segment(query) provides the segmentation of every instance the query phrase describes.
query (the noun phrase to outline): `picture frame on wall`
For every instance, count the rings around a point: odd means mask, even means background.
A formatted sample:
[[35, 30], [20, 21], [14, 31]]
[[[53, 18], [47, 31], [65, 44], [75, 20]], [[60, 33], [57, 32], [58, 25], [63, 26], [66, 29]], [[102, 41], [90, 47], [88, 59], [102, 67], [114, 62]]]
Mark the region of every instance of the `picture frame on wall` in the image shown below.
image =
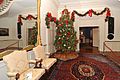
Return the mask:
[[0, 28], [0, 36], [9, 36], [9, 28]]

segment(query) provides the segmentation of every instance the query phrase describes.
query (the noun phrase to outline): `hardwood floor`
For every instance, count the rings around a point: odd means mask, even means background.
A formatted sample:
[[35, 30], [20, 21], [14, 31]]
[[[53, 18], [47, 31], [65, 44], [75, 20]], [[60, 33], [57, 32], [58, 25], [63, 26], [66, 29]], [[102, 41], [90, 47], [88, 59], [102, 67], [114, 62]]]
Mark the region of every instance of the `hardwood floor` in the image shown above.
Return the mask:
[[80, 53], [88, 53], [89, 54], [90, 53], [95, 54], [99, 54], [100, 52], [99, 53], [98, 48], [94, 47], [90, 47], [88, 48], [82, 48], [80, 49]]
[[118, 65], [120, 66], [120, 52], [112, 52], [114, 53], [110, 52], [101, 52], [97, 50], [99, 49], [95, 47], [85, 48], [86, 47], [80, 49], [80, 53], [89, 54], [100, 54], [104, 55], [114, 62]]

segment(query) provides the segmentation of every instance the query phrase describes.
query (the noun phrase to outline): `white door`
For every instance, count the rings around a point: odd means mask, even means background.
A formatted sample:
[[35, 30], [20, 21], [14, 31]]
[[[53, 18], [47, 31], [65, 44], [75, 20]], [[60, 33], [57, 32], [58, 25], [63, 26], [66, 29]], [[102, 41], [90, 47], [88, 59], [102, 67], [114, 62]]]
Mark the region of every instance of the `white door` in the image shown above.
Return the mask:
[[99, 47], [99, 28], [93, 28], [93, 47]]

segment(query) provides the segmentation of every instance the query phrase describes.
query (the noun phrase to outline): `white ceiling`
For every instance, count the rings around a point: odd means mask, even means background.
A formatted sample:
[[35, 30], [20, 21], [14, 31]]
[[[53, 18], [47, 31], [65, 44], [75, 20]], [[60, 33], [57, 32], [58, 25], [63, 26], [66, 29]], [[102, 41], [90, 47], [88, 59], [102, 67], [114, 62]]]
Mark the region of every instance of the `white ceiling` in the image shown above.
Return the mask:
[[[100, 5], [103, 6], [101, 5], [105, 6], [104, 5], [114, 6], [120, 8], [120, 1], [116, 0], [55, 0], [57, 4], [58, 2], [59, 6], [58, 4], [59, 8], [61, 8], [65, 6], [65, 5], [69, 7], [70, 6], [71, 8], [72, 6], [74, 10], [75, 8], [73, 7], [80, 7], [83, 8], [88, 5], [98, 5], [96, 6]], [[10, 15], [11, 17], [17, 14], [20, 14], [22, 12], [35, 10], [36, 9], [37, 1], [38, 0], [15, 0], [14, 3], [10, 9], [8, 13], [9, 13], [9, 17]], [[81, 6], [82, 4], [82, 7]]]
[[57, 0], [60, 1], [58, 2], [62, 4], [65, 3], [74, 3], [79, 2], [77, 3], [82, 2], [115, 2], [115, 3], [120, 1], [120, 0]]
[[65, 5], [70, 4], [77, 4], [75, 3], [79, 4], [77, 3], [90, 4], [98, 4], [96, 5], [100, 4], [105, 5], [103, 4], [107, 5], [112, 6], [120, 7], [120, 1], [116, 0], [59, 0], [57, 1], [61, 4], [59, 5], [63, 5], [67, 4]]

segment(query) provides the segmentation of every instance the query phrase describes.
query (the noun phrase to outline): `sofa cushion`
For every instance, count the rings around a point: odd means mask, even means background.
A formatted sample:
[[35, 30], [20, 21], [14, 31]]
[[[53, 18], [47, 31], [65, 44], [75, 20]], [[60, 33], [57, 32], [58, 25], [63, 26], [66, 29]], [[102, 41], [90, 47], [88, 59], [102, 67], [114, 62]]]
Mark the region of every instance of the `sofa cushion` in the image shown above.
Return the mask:
[[38, 45], [38, 46], [33, 48], [34, 54], [35, 52], [35, 57], [38, 58], [45, 59], [46, 58], [45, 54], [44, 47], [40, 45]]
[[6, 64], [8, 68], [8, 71], [11, 72], [17, 72], [21, 73], [27, 69], [29, 68], [29, 66], [27, 58], [27, 54], [25, 50], [21, 51], [15, 51], [11, 53], [10, 54], [3, 57], [3, 59]]
[[42, 67], [48, 70], [57, 60], [58, 59], [52, 58], [45, 58], [47, 59], [43, 59], [42, 63]]

